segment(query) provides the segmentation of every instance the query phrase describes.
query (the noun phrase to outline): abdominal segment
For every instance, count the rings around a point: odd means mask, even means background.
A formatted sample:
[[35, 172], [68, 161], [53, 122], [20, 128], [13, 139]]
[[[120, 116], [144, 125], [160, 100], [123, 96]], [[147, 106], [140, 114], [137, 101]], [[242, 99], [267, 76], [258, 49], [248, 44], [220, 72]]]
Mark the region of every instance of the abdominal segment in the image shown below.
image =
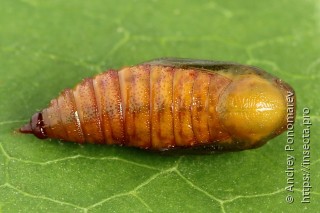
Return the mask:
[[62, 92], [59, 97], [51, 101], [50, 106], [42, 111], [45, 128], [48, 137], [62, 139], [67, 141], [96, 143], [117, 144], [137, 147], [145, 149], [163, 150], [175, 147], [188, 147], [215, 143], [219, 144], [231, 139], [220, 123], [217, 108], [218, 100], [226, 87], [232, 82], [231, 78], [212, 72], [206, 72], [196, 68], [184, 68], [145, 64], [136, 66], [124, 68], [118, 71], [111, 70], [98, 75], [91, 79], [85, 79], [72, 90], [68, 89]]

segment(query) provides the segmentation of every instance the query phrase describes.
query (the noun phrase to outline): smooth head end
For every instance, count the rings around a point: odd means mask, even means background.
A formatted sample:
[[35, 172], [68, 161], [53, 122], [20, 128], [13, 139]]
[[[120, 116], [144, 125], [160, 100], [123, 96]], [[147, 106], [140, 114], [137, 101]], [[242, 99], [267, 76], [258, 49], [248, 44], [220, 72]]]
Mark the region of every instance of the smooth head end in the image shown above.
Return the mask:
[[225, 92], [219, 100], [218, 109], [220, 116], [220, 121], [227, 131], [236, 139], [243, 142], [246, 148], [261, 146], [269, 139], [274, 137], [285, 130], [284, 125], [285, 125], [287, 108], [286, 98], [284, 88], [275, 82], [274, 79], [266, 79], [256, 75], [244, 75], [229, 85]]
[[42, 117], [42, 113], [40, 112], [38, 112], [34, 114], [30, 120], [30, 122], [26, 124], [19, 129], [20, 132], [26, 134], [33, 134], [37, 137], [41, 139], [43, 139], [47, 138], [46, 131], [45, 133], [44, 123]]

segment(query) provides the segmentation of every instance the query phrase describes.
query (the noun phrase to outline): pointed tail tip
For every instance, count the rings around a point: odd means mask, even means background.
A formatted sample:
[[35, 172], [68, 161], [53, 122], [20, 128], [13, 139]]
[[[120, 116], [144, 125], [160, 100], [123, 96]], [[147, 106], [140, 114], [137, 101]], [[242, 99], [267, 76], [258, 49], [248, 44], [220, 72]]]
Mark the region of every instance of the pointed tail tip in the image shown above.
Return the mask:
[[33, 133], [32, 128], [30, 124], [31, 123], [28, 123], [26, 124], [19, 129], [19, 132], [25, 134], [32, 134]]

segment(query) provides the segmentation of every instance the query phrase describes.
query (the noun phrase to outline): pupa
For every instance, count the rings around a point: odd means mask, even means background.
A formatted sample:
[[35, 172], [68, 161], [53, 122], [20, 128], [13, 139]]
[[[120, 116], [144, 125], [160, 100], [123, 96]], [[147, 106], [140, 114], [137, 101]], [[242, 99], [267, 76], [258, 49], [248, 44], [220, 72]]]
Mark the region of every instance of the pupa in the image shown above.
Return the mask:
[[109, 70], [93, 77], [85, 79], [72, 89], [66, 89], [56, 98], [51, 101], [48, 107], [34, 114], [29, 123], [20, 128], [20, 132], [33, 134], [40, 139], [52, 138], [80, 143], [113, 144], [136, 147], [143, 149], [163, 151], [173, 149], [182, 148], [187, 149], [191, 148], [224, 151], [232, 151], [249, 149], [259, 147], [287, 129], [287, 96], [295, 100], [294, 90], [287, 83], [256, 67], [229, 62], [170, 58], [163, 58], [150, 61], [134, 66], [125, 67], [119, 70]]

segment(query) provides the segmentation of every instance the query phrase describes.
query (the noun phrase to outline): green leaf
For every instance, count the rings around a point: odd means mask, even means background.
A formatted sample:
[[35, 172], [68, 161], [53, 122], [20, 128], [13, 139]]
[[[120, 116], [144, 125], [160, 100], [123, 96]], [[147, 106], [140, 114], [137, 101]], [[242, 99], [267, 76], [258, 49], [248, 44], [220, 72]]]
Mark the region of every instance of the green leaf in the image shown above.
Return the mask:
[[[224, 1], [142, 0], [136, 1], [64, 0], [1, 0], [0, 5], [0, 198], [0, 212], [184, 212], [317, 212], [320, 198], [320, 146], [319, 142], [320, 106], [318, 95], [320, 75], [320, 2], [316, 0]], [[294, 152], [285, 151], [287, 137], [284, 133], [259, 149], [212, 155], [165, 156], [129, 148], [93, 145], [80, 145], [52, 140], [41, 141], [30, 135], [23, 135], [15, 132], [33, 113], [45, 107], [62, 89], [72, 87], [83, 78], [91, 76], [110, 68], [119, 68], [155, 58], [168, 56], [232, 61], [258, 66], [283, 79], [296, 89], [298, 105], [295, 132]], [[309, 204], [302, 203], [303, 173], [301, 165], [303, 158], [303, 110], [306, 106], [310, 110], [311, 122], [310, 153], [311, 199]], [[286, 191], [287, 181], [287, 154], [294, 155], [294, 193]], [[291, 205], [286, 202], [288, 194], [295, 198]]]

